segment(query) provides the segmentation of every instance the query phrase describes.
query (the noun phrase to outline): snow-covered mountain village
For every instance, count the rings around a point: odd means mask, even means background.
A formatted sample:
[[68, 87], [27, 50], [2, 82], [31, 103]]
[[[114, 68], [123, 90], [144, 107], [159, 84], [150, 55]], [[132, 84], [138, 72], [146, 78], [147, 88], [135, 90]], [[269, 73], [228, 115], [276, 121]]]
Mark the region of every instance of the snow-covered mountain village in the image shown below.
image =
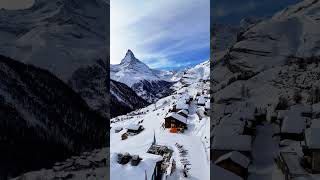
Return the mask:
[[[237, 28], [228, 25], [222, 26], [223, 31], [219, 30], [219, 24], [213, 32], [216, 53], [212, 51], [211, 78], [211, 94], [212, 98], [211, 115], [211, 175], [213, 179], [238, 180], [313, 180], [320, 179], [319, 170], [320, 161], [319, 157], [320, 139], [319, 119], [320, 115], [319, 82], [319, 43], [320, 35], [319, 30], [320, 4], [319, 0], [305, 0], [281, 10], [270, 17], [262, 18], [256, 18], [252, 21], [245, 19], [241, 22], [237, 33], [233, 33]], [[228, 33], [231, 37], [225, 38], [221, 33]]]
[[[185, 70], [176, 81], [169, 81], [173, 84], [171, 87], [171, 94], [157, 100], [153, 103], [145, 107], [115, 118], [111, 119], [110, 140], [110, 176], [112, 180], [125, 179], [188, 179], [192, 178], [201, 179], [209, 179], [210, 160], [210, 120], [209, 116], [210, 104], [210, 89], [209, 75], [210, 73], [209, 60], [192, 68]], [[119, 66], [125, 66], [126, 73], [112, 71], [111, 78], [116, 76], [119, 79], [126, 79], [128, 86], [138, 77], [148, 81], [162, 81], [164, 78], [153, 71], [140, 61], [134, 57], [133, 53], [129, 50]], [[137, 76], [129, 72], [140, 72]], [[129, 77], [120, 77], [122, 74]], [[142, 74], [145, 72], [149, 74]]]

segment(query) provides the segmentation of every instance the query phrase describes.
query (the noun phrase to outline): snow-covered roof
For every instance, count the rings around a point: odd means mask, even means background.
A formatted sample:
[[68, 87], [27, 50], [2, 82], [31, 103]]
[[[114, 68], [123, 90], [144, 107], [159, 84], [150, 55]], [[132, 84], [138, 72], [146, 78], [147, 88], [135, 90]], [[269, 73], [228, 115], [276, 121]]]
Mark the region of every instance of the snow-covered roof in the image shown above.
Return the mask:
[[175, 112], [171, 112], [170, 114], [169, 112], [165, 118], [172, 117], [177, 120], [186, 124], [187, 124], [187, 118], [186, 118]]
[[320, 114], [320, 101], [319, 103], [313, 104], [312, 107], [313, 112], [318, 114], [319, 112]]
[[188, 111], [184, 109], [181, 110], [177, 112], [180, 113], [182, 113], [186, 115], [188, 115]]
[[210, 101], [207, 101], [205, 104], [205, 108], [208, 109], [210, 109]]
[[232, 152], [225, 154], [224, 155], [219, 157], [215, 162], [215, 164], [217, 164], [222, 161], [229, 159], [236, 163], [237, 164], [245, 168], [247, 168], [250, 163], [250, 159], [244, 155], [237, 151], [232, 151]]
[[312, 149], [320, 149], [320, 128], [310, 128], [305, 131], [305, 141], [307, 146]]
[[281, 155], [285, 162], [288, 168], [290, 174], [297, 175], [306, 175], [307, 173], [304, 168], [301, 167], [299, 158], [297, 154], [298, 153], [292, 152], [281, 152]]
[[186, 102], [181, 100], [177, 102], [176, 107], [178, 109], [187, 109], [185, 110], [189, 109], [189, 105], [185, 103]]
[[206, 100], [204, 96], [201, 96], [199, 97], [197, 102], [199, 103], [197, 104], [205, 104], [206, 102]]
[[218, 150], [228, 150], [245, 151], [251, 151], [252, 145], [251, 147], [252, 138], [251, 136], [245, 135], [219, 135], [215, 137], [214, 136], [212, 143], [212, 145], [213, 149]]
[[281, 131], [283, 133], [295, 133], [299, 134], [303, 132], [306, 126], [306, 118], [300, 116], [296, 114], [292, 114], [290, 115], [285, 117], [282, 124]]
[[242, 180], [244, 179], [239, 176], [229, 171], [214, 164], [211, 164], [210, 167], [210, 171], [213, 172], [214, 172], [214, 176], [215, 178], [213, 179], [224, 180]]
[[244, 130], [244, 126], [243, 124], [227, 125], [219, 124], [219, 125], [214, 127], [212, 131], [212, 135], [214, 136], [229, 135], [240, 135], [242, 134]]
[[313, 119], [311, 123], [311, 128], [320, 128], [320, 119]]
[[141, 125], [131, 124], [127, 126], [127, 129], [134, 130], [139, 130], [140, 126]]
[[161, 161], [163, 159], [162, 156], [147, 153], [139, 154], [139, 155], [142, 159], [138, 166], [132, 166], [130, 162], [124, 165], [119, 164], [117, 161], [117, 154], [113, 152], [110, 156], [110, 179], [114, 180], [129, 179], [145, 179], [145, 175], [146, 173], [148, 179], [151, 179], [155, 167], [157, 162]]

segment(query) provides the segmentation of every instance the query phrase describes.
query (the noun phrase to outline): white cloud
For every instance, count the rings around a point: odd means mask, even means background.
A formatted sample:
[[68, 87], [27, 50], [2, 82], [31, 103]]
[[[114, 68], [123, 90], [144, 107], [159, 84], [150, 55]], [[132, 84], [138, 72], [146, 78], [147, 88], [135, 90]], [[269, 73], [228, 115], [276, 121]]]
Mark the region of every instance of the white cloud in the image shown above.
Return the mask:
[[111, 57], [110, 61], [113, 65], [119, 63], [125, 54], [126, 50], [130, 49], [135, 53], [137, 57], [146, 62], [151, 66], [158, 67], [170, 64], [175, 65], [172, 61], [171, 56], [188, 51], [195, 50], [202, 48], [209, 47], [210, 35], [210, 0], [160, 0], [162, 1], [154, 0], [147, 1], [143, 0], [111, 0], [111, 41], [110, 45], [111, 51]]

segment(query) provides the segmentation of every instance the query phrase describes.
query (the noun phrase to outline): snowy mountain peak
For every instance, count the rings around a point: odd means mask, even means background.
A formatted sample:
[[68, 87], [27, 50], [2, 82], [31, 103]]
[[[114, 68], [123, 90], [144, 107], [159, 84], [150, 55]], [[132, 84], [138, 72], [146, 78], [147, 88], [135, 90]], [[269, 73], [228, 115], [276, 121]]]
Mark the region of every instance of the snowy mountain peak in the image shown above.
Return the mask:
[[121, 64], [135, 62], [139, 62], [139, 60], [138, 60], [130, 49], [129, 48], [125, 56], [121, 61]]

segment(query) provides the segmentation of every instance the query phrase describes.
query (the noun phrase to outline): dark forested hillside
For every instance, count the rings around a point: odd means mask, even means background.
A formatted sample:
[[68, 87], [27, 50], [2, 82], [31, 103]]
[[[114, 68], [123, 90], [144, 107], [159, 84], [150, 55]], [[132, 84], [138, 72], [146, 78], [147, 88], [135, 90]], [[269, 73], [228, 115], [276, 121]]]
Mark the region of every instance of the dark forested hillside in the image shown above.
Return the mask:
[[100, 114], [90, 109], [86, 102], [66, 84], [49, 72], [33, 66], [24, 64], [4, 56], [0, 56], [0, 147], [1, 151], [0, 156], [0, 177], [10, 177], [15, 176], [23, 172], [52, 166], [54, 162], [61, 161], [72, 155], [76, 155], [82, 152], [105, 146], [108, 146], [108, 136], [107, 119], [103, 118]]

